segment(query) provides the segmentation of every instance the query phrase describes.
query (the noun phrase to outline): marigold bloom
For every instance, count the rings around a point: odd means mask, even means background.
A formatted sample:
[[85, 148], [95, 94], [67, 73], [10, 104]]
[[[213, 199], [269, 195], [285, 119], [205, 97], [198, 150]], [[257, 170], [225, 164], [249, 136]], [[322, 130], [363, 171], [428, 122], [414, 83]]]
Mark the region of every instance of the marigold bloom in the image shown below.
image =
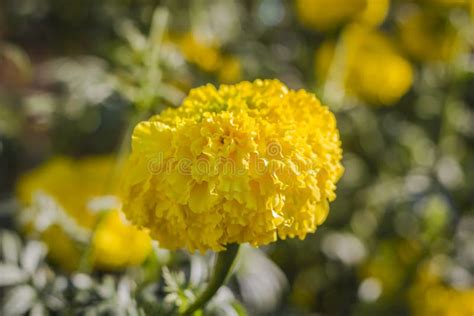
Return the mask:
[[390, 5], [390, 0], [297, 0], [295, 3], [296, 14], [299, 21], [306, 27], [320, 31], [326, 31], [334, 28], [348, 22], [357, 21], [372, 26], [380, 25], [385, 19]]
[[310, 93], [290, 90], [278, 80], [259, 80], [233, 85], [221, 85], [219, 89], [209, 85], [193, 89], [178, 109], [169, 109], [137, 125], [132, 136], [132, 148], [123, 182], [124, 211], [130, 221], [139, 226], [148, 228], [152, 237], [160, 242], [160, 246], [171, 249], [180, 248], [221, 251], [230, 243], [249, 243], [255, 246], [264, 245], [279, 238], [295, 237], [304, 238], [326, 219], [329, 208], [328, 202], [335, 198], [335, 185], [344, 170], [340, 162], [342, 153], [335, 116]]
[[[151, 240], [147, 233], [133, 226], [126, 223], [120, 217], [118, 197], [114, 195], [116, 191], [115, 181], [111, 177], [114, 171], [114, 160], [109, 157], [98, 157], [83, 159], [78, 161], [57, 157], [36, 169], [24, 175], [18, 183], [18, 196], [21, 202], [26, 206], [21, 212], [20, 217], [24, 219], [25, 230], [30, 234], [39, 236], [47, 245], [49, 249], [49, 257], [65, 269], [70, 271], [77, 269], [81, 253], [92, 235], [93, 264], [96, 268], [105, 269], [113, 269], [141, 263], [147, 256], [151, 249]], [[103, 220], [99, 222], [99, 214], [103, 211], [107, 211]], [[92, 229], [99, 224], [93, 237]]]
[[[345, 30], [338, 46], [341, 51], [336, 52], [335, 42], [325, 42], [315, 54], [315, 70], [318, 80], [322, 81], [331, 80], [330, 76], [336, 76], [336, 79], [341, 81], [347, 92], [373, 104], [382, 104], [389, 105], [395, 102], [407, 92], [413, 83], [413, 70], [411, 65], [395, 48], [388, 38], [381, 33], [360, 25], [352, 25]], [[330, 69], [335, 65], [336, 69]]]

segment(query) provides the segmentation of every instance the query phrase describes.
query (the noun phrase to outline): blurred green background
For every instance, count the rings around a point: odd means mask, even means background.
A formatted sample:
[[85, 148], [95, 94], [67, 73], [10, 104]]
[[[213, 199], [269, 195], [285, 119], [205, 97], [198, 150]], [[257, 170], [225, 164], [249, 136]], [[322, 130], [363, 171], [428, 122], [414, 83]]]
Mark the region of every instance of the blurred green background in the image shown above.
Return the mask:
[[[38, 234], [35, 238], [43, 241], [32, 245], [17, 219], [25, 206], [19, 200], [17, 190], [22, 174], [58, 156], [77, 158], [109, 154], [120, 161], [127, 149], [130, 130], [135, 123], [170, 106], [178, 106], [190, 89], [207, 83], [220, 84], [260, 78], [278, 78], [292, 88], [312, 90], [336, 115], [343, 145], [345, 174], [338, 184], [337, 196], [326, 222], [305, 240], [282, 240], [262, 249], [245, 251], [235, 278], [204, 314], [222, 315], [474, 315], [474, 33], [473, 20], [474, 4], [468, 0], [359, 0], [155, 1], [139, 0], [91, 1], [41, 0], [2, 0], [0, 7], [0, 210], [2, 234], [1, 272], [16, 278], [0, 277], [3, 314], [41, 313], [141, 314], [148, 313], [174, 314], [175, 310], [205, 278], [209, 257], [170, 252], [154, 247], [154, 256], [138, 267], [109, 271], [67, 272], [56, 263], [45, 258], [49, 244]], [[19, 253], [23, 251], [33, 258], [29, 266]], [[18, 310], [14, 307], [19, 301], [29, 302]], [[35, 279], [44, 274], [44, 282]]]

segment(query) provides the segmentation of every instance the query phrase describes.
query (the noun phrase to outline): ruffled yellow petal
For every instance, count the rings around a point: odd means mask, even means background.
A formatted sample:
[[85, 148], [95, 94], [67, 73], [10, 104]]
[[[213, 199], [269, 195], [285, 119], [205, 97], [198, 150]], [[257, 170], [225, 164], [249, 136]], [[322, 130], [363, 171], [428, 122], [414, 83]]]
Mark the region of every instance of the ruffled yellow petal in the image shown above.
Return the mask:
[[[342, 151], [335, 119], [332, 113], [311, 94], [304, 91], [292, 91], [277, 80], [259, 80], [233, 85], [223, 85], [218, 88], [208, 85], [192, 90], [179, 109], [168, 109], [147, 121], [139, 123], [133, 135], [132, 149], [123, 183], [124, 212], [132, 223], [148, 228], [152, 237], [158, 240], [161, 246], [172, 249], [185, 248], [191, 251], [211, 249], [217, 251], [224, 250], [227, 244], [248, 242], [256, 247], [276, 240], [277, 236], [303, 238], [323, 222], [328, 213], [328, 202], [335, 198], [335, 185], [343, 171], [341, 164]], [[145, 176], [142, 169], [135, 170], [135, 166], [149, 165], [152, 161], [154, 166]], [[141, 177], [133, 176], [136, 171]]]

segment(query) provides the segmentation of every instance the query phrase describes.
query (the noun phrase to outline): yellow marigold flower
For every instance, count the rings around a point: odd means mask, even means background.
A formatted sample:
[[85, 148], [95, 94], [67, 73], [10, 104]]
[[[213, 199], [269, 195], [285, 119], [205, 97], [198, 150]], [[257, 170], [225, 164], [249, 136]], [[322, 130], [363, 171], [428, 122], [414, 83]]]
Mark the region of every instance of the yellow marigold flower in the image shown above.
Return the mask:
[[390, 0], [297, 0], [295, 4], [297, 18], [306, 27], [320, 31], [326, 31], [351, 21], [356, 21], [373, 26], [379, 25], [385, 20], [390, 4]]
[[315, 54], [315, 72], [318, 79], [322, 82], [336, 79], [341, 81], [347, 92], [373, 104], [382, 104], [389, 105], [394, 103], [408, 91], [413, 81], [413, 70], [411, 65], [395, 48], [388, 38], [381, 33], [360, 25], [352, 25], [346, 29], [342, 36], [336, 52], [336, 45], [332, 42], [323, 43], [321, 47]]
[[462, 50], [462, 42], [459, 33], [453, 25], [444, 17], [439, 15], [435, 12], [427, 10], [423, 10], [416, 8], [410, 8], [410, 12], [405, 12], [404, 16], [400, 17], [398, 25], [399, 37], [402, 46], [410, 56], [419, 61], [449, 61], [458, 55]]
[[255, 246], [264, 245], [279, 238], [296, 237], [303, 238], [324, 222], [329, 210], [328, 202], [335, 198], [335, 185], [344, 170], [340, 162], [342, 153], [335, 116], [310, 93], [290, 90], [278, 80], [258, 80], [234, 85], [221, 85], [218, 89], [210, 84], [192, 90], [179, 109], [168, 109], [156, 116], [137, 125], [132, 136], [132, 149], [123, 183], [124, 211], [130, 221], [139, 226], [148, 228], [152, 237], [160, 242], [161, 246], [169, 249], [186, 248], [190, 251], [210, 249], [221, 252], [228, 244], [247, 242]]
[[[76, 269], [82, 252], [92, 235], [93, 228], [99, 224], [92, 240], [93, 261], [95, 268], [106, 269], [113, 269], [141, 263], [147, 256], [151, 249], [151, 240], [147, 233], [136, 228], [121, 220], [119, 210], [120, 206], [118, 198], [115, 194], [117, 189], [114, 181], [111, 177], [114, 171], [114, 160], [109, 157], [100, 157], [88, 158], [76, 161], [70, 159], [57, 157], [36, 169], [24, 175], [18, 183], [18, 197], [25, 206], [20, 215], [26, 230], [29, 234], [39, 236], [47, 245], [49, 249], [49, 257], [65, 269], [70, 271]], [[101, 211], [108, 211], [103, 221], [99, 221]]]
[[456, 289], [442, 283], [440, 276], [425, 265], [419, 271], [416, 282], [409, 292], [409, 297], [412, 313], [416, 316], [429, 316], [433, 315], [446, 316], [469, 316], [474, 315], [474, 288]]

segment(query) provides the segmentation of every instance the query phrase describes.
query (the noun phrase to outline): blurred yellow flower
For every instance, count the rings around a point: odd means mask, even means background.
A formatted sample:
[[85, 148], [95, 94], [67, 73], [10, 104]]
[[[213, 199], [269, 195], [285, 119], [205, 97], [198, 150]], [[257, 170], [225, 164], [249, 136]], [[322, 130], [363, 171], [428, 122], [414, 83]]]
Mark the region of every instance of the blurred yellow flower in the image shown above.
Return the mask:
[[462, 42], [459, 34], [455, 27], [451, 24], [447, 18], [439, 15], [433, 11], [410, 7], [409, 11], [399, 18], [398, 24], [399, 38], [402, 46], [410, 56], [419, 61], [449, 61], [458, 55], [462, 50]]
[[165, 40], [176, 43], [185, 60], [191, 64], [206, 72], [215, 74], [220, 82], [225, 83], [233, 83], [241, 79], [242, 73], [242, 66], [240, 60], [235, 56], [224, 54], [221, 50], [220, 44], [216, 41], [206, 41], [197, 37], [193, 33], [189, 32], [182, 35], [167, 35]]
[[367, 0], [366, 6], [364, 10], [356, 16], [356, 21], [363, 23], [370, 26], [377, 26], [383, 23], [386, 17], [390, 7], [390, 0]]
[[[77, 270], [81, 257], [82, 249], [78, 242], [77, 242], [62, 229], [60, 225], [53, 224], [41, 231], [40, 239], [48, 246], [48, 256], [50, 260], [58, 265], [63, 269], [67, 271], [72, 271]], [[32, 235], [37, 232], [32, 231], [34, 227], [32, 223], [29, 223], [26, 230]]]
[[433, 315], [442, 316], [470, 316], [474, 315], [474, 288], [462, 289], [456, 289], [442, 283], [439, 276], [425, 265], [421, 267], [416, 282], [409, 292], [410, 303], [412, 312], [414, 316], [429, 316]]
[[390, 4], [390, 0], [296, 0], [295, 4], [297, 17], [300, 22], [306, 27], [320, 31], [326, 31], [351, 21], [357, 21], [372, 26], [380, 25], [385, 20]]
[[106, 218], [98, 226], [93, 238], [93, 258], [96, 258], [96, 263], [98, 267], [106, 269], [109, 268], [119, 268], [142, 263], [151, 249], [151, 241], [148, 234], [129, 224], [125, 224], [125, 220], [121, 218], [121, 213], [117, 211], [113, 211], [106, 215]]
[[241, 79], [242, 75], [242, 66], [240, 60], [236, 57], [225, 57], [221, 66], [218, 73], [218, 78], [220, 82], [225, 83], [234, 83]]
[[[96, 268], [103, 269], [113, 269], [141, 263], [147, 256], [151, 249], [151, 241], [147, 233], [139, 230], [121, 220], [119, 210], [120, 204], [118, 199], [115, 195], [116, 189], [116, 181], [112, 179], [114, 164], [114, 160], [110, 157], [101, 157], [87, 158], [76, 161], [71, 159], [57, 157], [36, 169], [22, 176], [18, 184], [18, 197], [25, 206], [20, 215], [26, 230], [29, 234], [38, 236], [48, 245], [50, 258], [68, 271], [77, 269], [81, 254], [88, 241], [92, 237], [93, 263]], [[99, 221], [100, 213], [106, 211], [104, 221]], [[97, 224], [97, 229], [93, 237], [91, 232]]]
[[197, 66], [203, 70], [209, 72], [214, 72], [218, 70], [222, 63], [223, 58], [220, 52], [219, 45], [215, 42], [205, 42], [199, 39], [191, 33], [187, 33], [179, 38], [178, 43], [179, 47], [185, 58], [189, 62]]
[[318, 79], [321, 83], [327, 80], [337, 80], [341, 81], [347, 92], [360, 98], [371, 104], [378, 104], [389, 105], [394, 103], [408, 91], [413, 81], [413, 70], [411, 64], [399, 53], [386, 36], [379, 32], [360, 25], [353, 25], [344, 30], [336, 50], [336, 44], [332, 42], [323, 43], [315, 55], [315, 72]]
[[132, 136], [132, 149], [123, 183], [124, 212], [135, 225], [148, 228], [152, 237], [159, 241], [161, 246], [169, 249], [186, 248], [190, 251], [211, 249], [215, 251], [224, 250], [227, 244], [247, 242], [255, 246], [264, 245], [279, 238], [296, 237], [303, 238], [324, 222], [329, 210], [329, 202], [335, 198], [335, 185], [344, 170], [341, 164], [342, 151], [334, 115], [310, 93], [290, 90], [278, 80], [258, 80], [234, 85], [221, 85], [219, 89], [209, 85], [193, 89], [178, 109], [168, 109], [154, 117], [137, 125]]

